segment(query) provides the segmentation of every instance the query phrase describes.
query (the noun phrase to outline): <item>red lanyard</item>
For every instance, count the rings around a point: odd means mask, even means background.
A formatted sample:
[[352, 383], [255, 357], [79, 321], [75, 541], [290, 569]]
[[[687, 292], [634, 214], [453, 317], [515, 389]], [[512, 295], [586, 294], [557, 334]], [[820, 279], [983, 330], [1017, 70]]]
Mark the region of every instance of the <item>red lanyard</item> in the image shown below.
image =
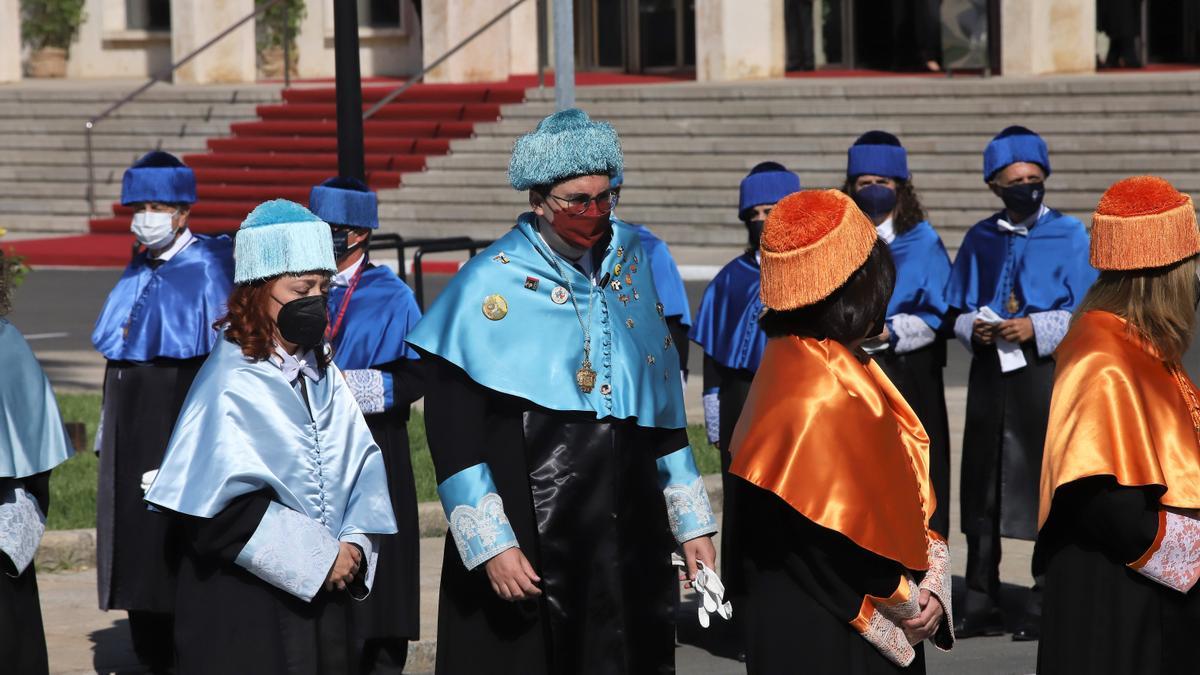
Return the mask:
[[332, 321], [330, 325], [327, 325], [325, 337], [327, 342], [331, 344], [339, 333], [346, 311], [350, 303], [351, 297], [355, 290], [367, 265], [366, 260], [362, 263], [351, 279], [335, 320]]

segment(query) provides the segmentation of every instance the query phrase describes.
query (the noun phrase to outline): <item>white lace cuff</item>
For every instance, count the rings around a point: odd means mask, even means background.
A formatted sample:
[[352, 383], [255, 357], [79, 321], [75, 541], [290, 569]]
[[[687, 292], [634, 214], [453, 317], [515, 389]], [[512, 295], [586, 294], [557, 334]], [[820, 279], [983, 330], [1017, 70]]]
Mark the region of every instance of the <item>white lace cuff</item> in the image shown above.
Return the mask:
[[936, 338], [936, 333], [925, 321], [916, 315], [906, 314], [895, 314], [889, 321], [891, 331], [894, 336], [894, 353], [901, 354], [912, 352], [933, 343]]
[[973, 353], [973, 343], [972, 341], [975, 321], [977, 317], [977, 312], [962, 313], [955, 319], [954, 331], [957, 338], [969, 352]]
[[362, 600], [366, 598], [372, 588], [378, 561], [378, 548], [376, 544], [376, 535], [371, 535], [356, 533], [344, 535], [340, 541], [357, 545], [363, 551], [363, 562], [365, 569], [361, 588], [356, 584], [347, 587], [351, 597], [357, 600]]
[[0, 552], [11, 560], [16, 571], [16, 576], [20, 576], [32, 562], [45, 531], [45, 516], [41, 511], [36, 499], [15, 480], [0, 481]]
[[1128, 566], [1152, 580], [1182, 593], [1187, 593], [1200, 578], [1200, 520], [1172, 512], [1160, 511], [1159, 529], [1155, 541], [1142, 557]]
[[375, 369], [355, 369], [342, 371], [346, 381], [354, 397], [358, 403], [364, 415], [375, 414], [383, 412], [390, 408], [392, 396], [391, 375]]
[[1049, 357], [1057, 348], [1069, 329], [1071, 312], [1063, 310], [1054, 310], [1050, 311], [1031, 313], [1029, 317], [1033, 324], [1034, 332], [1038, 355], [1043, 358]]
[[307, 516], [272, 501], [254, 533], [236, 558], [236, 563], [264, 581], [309, 603], [320, 590], [339, 553], [339, 542], [323, 525]]
[[879, 598], [868, 596], [864, 599], [858, 615], [851, 623], [852, 627], [887, 659], [900, 666], [908, 666], [915, 658], [915, 650], [898, 624], [904, 620], [919, 616], [919, 589], [911, 577], [905, 576], [900, 578], [896, 591], [889, 598]]
[[438, 485], [438, 492], [458, 551], [465, 567], [472, 570], [507, 549], [519, 547], [515, 534], [505, 513], [502, 498], [498, 493], [487, 463], [481, 463], [460, 471]]
[[719, 389], [714, 388], [705, 392], [702, 397], [706, 435], [709, 443], [715, 445], [719, 442], [720, 436], [720, 410]]
[[665, 498], [670, 528], [678, 542], [682, 543], [701, 536], [710, 535], [717, 531], [716, 519], [702, 478], [696, 466], [691, 448], [688, 446], [657, 460], [659, 483]]
[[930, 534], [928, 538], [928, 551], [927, 555], [929, 567], [919, 586], [923, 590], [927, 590], [939, 600], [944, 612], [943, 624], [931, 639], [938, 649], [949, 650], [954, 644], [952, 605], [952, 586], [950, 553], [946, 541]]

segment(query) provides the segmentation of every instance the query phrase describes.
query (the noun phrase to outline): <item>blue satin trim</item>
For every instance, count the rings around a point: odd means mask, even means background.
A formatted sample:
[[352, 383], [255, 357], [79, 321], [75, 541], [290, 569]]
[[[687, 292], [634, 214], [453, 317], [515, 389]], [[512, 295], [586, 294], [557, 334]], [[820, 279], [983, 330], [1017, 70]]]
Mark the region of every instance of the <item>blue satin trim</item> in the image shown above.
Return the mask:
[[161, 508], [198, 517], [213, 517], [239, 496], [269, 488], [279, 503], [324, 525], [336, 539], [352, 533], [389, 534], [396, 532], [383, 457], [338, 367], [331, 365], [316, 382], [307, 381], [308, 404], [271, 361], [248, 361], [236, 344], [221, 339], [199, 372], [184, 403], [163, 462], [145, 499]]
[[23, 478], [47, 471], [59, 465], [73, 454], [74, 450], [66, 434], [54, 393], [49, 381], [28, 344], [15, 326], [0, 317], [0, 410], [3, 414], [0, 420], [0, 478]]
[[[351, 299], [338, 334], [333, 341], [334, 359], [341, 369], [350, 370], [375, 367], [401, 359], [416, 359], [419, 355], [404, 341], [421, 317], [413, 292], [390, 268], [368, 264], [361, 277]], [[328, 299], [329, 317], [336, 317], [347, 292], [346, 287], [331, 287]]]
[[678, 316], [684, 326], [691, 326], [691, 313], [684, 281], [666, 243], [643, 225], [629, 224], [614, 217], [614, 221], [622, 222], [637, 231], [644, 251], [650, 263], [655, 288], [660, 300], [664, 306], [664, 316], [669, 317]]
[[657, 459], [657, 464], [659, 484], [664, 493], [671, 530], [680, 543], [717, 531], [716, 519], [701, 475], [695, 463], [692, 450], [689, 446]]
[[756, 372], [766, 345], [766, 336], [758, 325], [758, 318], [762, 310], [762, 304], [759, 296], [761, 271], [753, 253], [747, 253], [733, 260], [720, 270], [706, 289], [689, 335], [692, 340], [701, 346], [706, 354], [725, 367]]
[[233, 244], [229, 238], [195, 235], [195, 240], [156, 270], [151, 268], [147, 253], [139, 253], [129, 264], [109, 296], [95, 325], [91, 340], [96, 349], [109, 360], [146, 362], [158, 358], [186, 359], [209, 354], [218, 337], [211, 324], [225, 313], [226, 304], [233, 285]]
[[[518, 397], [551, 410], [592, 412], [599, 418], [634, 419], [641, 427], [674, 429], [686, 426], [678, 356], [665, 321], [657, 309], [657, 296], [637, 233], [623, 223], [614, 223], [612, 240], [599, 268], [610, 275], [619, 263], [621, 289], [593, 287], [591, 281], [569, 263], [557, 262], [578, 294], [579, 310], [586, 321], [588, 316], [588, 288], [592, 288], [590, 333], [592, 341], [591, 365], [598, 375], [594, 389], [585, 395], [575, 383], [583, 356], [583, 331], [571, 301], [558, 305], [550, 299], [555, 286], [569, 287], [550, 264], [553, 255], [534, 229], [534, 215], [528, 212], [520, 217], [515, 228], [465, 264], [407, 338], [414, 347], [437, 355], [463, 369], [470, 378], [489, 390]], [[482, 312], [484, 299], [495, 293], [504, 296], [508, 309], [503, 319], [490, 321]], [[536, 280], [536, 291], [524, 286], [529, 278]], [[634, 283], [625, 284], [626, 273]]]
[[896, 284], [887, 309], [887, 317], [899, 314], [908, 314], [918, 316], [935, 331], [940, 329], [948, 308], [943, 292], [950, 275], [951, 266], [949, 257], [939, 236], [928, 222], [923, 221], [907, 232], [897, 237], [889, 246], [896, 268]]
[[319, 592], [339, 552], [339, 542], [319, 523], [276, 502], [271, 502], [257, 528], [235, 559], [235, 563], [270, 584], [308, 602]]
[[472, 569], [505, 550], [518, 546], [517, 539], [504, 511], [502, 500], [498, 493], [489, 466], [484, 462], [462, 470], [449, 477], [438, 486], [438, 493], [460, 556], [467, 569]]
[[[1089, 238], [1085, 226], [1078, 220], [1050, 208], [1035, 224], [1026, 236], [1000, 232], [995, 224], [1004, 214], [999, 212], [972, 227], [967, 234], [953, 264], [946, 292], [946, 304], [966, 313], [986, 305], [1005, 318], [1025, 316], [1032, 313], [1056, 310], [1073, 311], [1099, 274], [1089, 263]], [[1015, 293], [1019, 307], [1017, 313], [1009, 312], [1007, 306], [1010, 293]]]

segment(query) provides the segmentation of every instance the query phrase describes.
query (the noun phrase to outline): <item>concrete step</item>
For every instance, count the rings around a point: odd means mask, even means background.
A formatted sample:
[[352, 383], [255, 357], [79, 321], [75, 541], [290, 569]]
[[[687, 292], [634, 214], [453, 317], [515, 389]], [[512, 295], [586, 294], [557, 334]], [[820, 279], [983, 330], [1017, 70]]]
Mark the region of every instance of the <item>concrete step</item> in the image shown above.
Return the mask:
[[0, 209], [0, 227], [13, 232], [30, 232], [64, 234], [87, 232], [87, 218], [75, 214], [59, 215], [40, 213], [31, 214], [21, 213], [9, 213]]
[[[172, 148], [187, 152], [202, 152], [207, 150], [206, 139], [201, 136], [194, 136], [127, 134], [106, 133], [101, 129], [93, 134], [92, 145], [94, 151], [112, 150], [127, 151], [135, 151], [139, 148], [157, 148], [175, 152]], [[45, 135], [39, 134], [33, 135], [9, 132], [0, 134], [0, 161], [4, 161], [4, 154], [14, 151], [25, 150], [37, 151], [49, 153], [61, 151], [82, 151], [86, 147], [83, 135]]]
[[[253, 103], [199, 102], [138, 102], [125, 105], [103, 121], [99, 122], [98, 126], [115, 119], [160, 119], [164, 118], [227, 119], [254, 119], [257, 105]], [[0, 119], [12, 118], [25, 119], [45, 119], [64, 118], [84, 120], [101, 112], [105, 106], [87, 103], [69, 102], [14, 102], [0, 99]]]
[[[8, 166], [41, 167], [46, 168], [68, 166], [86, 167], [86, 152], [81, 148], [74, 150], [64, 150], [50, 151], [21, 149], [15, 150], [0, 150], [0, 166]], [[123, 150], [101, 150], [93, 152], [93, 166], [98, 167], [127, 167], [145, 153], [153, 149], [165, 150], [177, 155], [193, 152], [202, 152], [203, 148], [188, 148], [196, 142], [163, 144], [157, 143], [146, 143], [130, 146]], [[204, 142], [204, 137], [194, 137], [188, 141], [194, 140], [202, 147]], [[176, 141], [181, 139], [170, 139]]]
[[[189, 135], [207, 137], [229, 135], [230, 121], [179, 120], [165, 119], [118, 119], [106, 120], [96, 127], [94, 134], [98, 135], [102, 133], [158, 135], [162, 134], [182, 136]], [[35, 119], [0, 119], [0, 133], [53, 134], [84, 135], [84, 119]]]
[[[27, 81], [11, 85], [0, 85], [0, 100], [7, 102], [30, 103], [113, 104], [142, 85], [145, 81], [123, 81], [107, 83], [94, 80], [75, 80], [49, 83]], [[282, 101], [281, 85], [173, 85], [160, 83], [142, 93], [128, 105], [136, 105], [149, 103], [217, 103], [226, 104], [249, 103], [256, 104]]]

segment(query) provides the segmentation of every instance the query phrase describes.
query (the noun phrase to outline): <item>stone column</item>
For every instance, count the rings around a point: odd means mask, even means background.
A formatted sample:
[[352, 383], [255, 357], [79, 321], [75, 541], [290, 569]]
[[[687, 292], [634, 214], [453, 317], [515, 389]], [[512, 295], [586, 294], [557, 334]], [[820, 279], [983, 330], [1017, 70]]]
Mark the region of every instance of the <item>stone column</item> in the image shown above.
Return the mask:
[[[531, 66], [536, 71], [537, 30], [536, 25], [535, 0], [528, 0], [523, 5], [493, 26], [428, 75], [425, 81], [433, 83], [459, 83], [504, 81], [515, 71], [529, 72]], [[512, 4], [512, 0], [443, 0], [423, 3], [423, 57], [425, 65], [431, 63]], [[516, 55], [514, 49], [530, 51]]]
[[697, 81], [725, 81], [784, 77], [786, 52], [783, 0], [696, 0], [695, 13]]
[[22, 47], [20, 29], [20, 19], [19, 0], [0, 0], [0, 82], [12, 82], [19, 81], [22, 76]]
[[[256, 80], [256, 65], [257, 49], [255, 37], [255, 22], [251, 20], [176, 71], [174, 79], [176, 83], [203, 84], [252, 82]], [[193, 0], [171, 0], [172, 46], [172, 62], [177, 61], [253, 11], [255, 7], [254, 0], [206, 0], [200, 3]]]
[[1096, 0], [1001, 0], [1001, 73], [1005, 76], [1028, 76], [1070, 73], [1089, 73], [1095, 71]]

